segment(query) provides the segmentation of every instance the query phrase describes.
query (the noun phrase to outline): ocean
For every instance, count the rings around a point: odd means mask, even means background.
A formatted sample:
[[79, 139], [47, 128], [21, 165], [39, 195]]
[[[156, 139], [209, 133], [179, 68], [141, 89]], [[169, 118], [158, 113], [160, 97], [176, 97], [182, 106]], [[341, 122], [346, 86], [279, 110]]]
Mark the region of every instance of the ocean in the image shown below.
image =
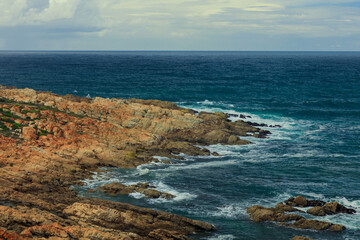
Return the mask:
[[[186, 159], [173, 165], [149, 164], [140, 166], [135, 169], [112, 169], [111, 174], [98, 174], [91, 180], [86, 180], [84, 186], [74, 186], [81, 195], [108, 199], [169, 212], [214, 224], [218, 228], [217, 232], [191, 236], [195, 239], [224, 240], [242, 239], [287, 240], [298, 234], [315, 239], [360, 239], [360, 52], [354, 52], [0, 52], [0, 84], [57, 93], [92, 97], [157, 99], [175, 102], [180, 106], [200, 111], [217, 111], [251, 116], [248, 121], [282, 126], [279, 128], [265, 128], [273, 133], [265, 139], [248, 139], [255, 144], [243, 146], [214, 145], [206, 147], [223, 155], [219, 157], [196, 157], [181, 155]], [[327, 201], [336, 201], [358, 211], [354, 215], [343, 214], [312, 218], [345, 225], [348, 229], [340, 233], [290, 229], [271, 223], [253, 223], [246, 213], [246, 208], [255, 204], [269, 207], [296, 195]], [[87, 190], [112, 181], [117, 181], [127, 184], [149, 182], [160, 190], [177, 195], [173, 200], [158, 199], [154, 200], [145, 199], [141, 194], [113, 197], [99, 193], [88, 193]]]

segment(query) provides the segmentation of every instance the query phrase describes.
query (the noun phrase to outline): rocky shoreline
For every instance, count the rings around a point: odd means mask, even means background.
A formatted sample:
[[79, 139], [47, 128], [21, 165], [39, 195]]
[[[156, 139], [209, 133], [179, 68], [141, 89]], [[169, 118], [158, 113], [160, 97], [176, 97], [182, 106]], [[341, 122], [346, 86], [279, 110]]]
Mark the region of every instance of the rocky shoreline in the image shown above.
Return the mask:
[[[30, 89], [19, 89], [0, 86], [0, 239], [187, 239], [187, 236], [199, 232], [214, 231], [215, 227], [210, 224], [185, 218], [177, 215], [104, 200], [80, 197], [70, 186], [81, 184], [81, 180], [91, 177], [92, 172], [102, 167], [118, 167], [131, 168], [157, 160], [153, 156], [176, 158], [175, 154], [183, 153], [194, 156], [199, 155], [217, 155], [197, 145], [222, 144], [238, 145], [251, 143], [238, 136], [266, 137], [269, 133], [241, 120], [234, 122], [229, 121], [227, 114], [198, 112], [182, 108], [172, 103], [155, 100], [87, 98], [83, 98], [71, 95], [60, 96], [49, 92], [40, 92]], [[133, 186], [104, 186], [102, 190], [115, 194], [132, 191], [138, 191], [150, 197], [174, 197], [165, 193], [157, 192], [150, 185], [138, 184]]]

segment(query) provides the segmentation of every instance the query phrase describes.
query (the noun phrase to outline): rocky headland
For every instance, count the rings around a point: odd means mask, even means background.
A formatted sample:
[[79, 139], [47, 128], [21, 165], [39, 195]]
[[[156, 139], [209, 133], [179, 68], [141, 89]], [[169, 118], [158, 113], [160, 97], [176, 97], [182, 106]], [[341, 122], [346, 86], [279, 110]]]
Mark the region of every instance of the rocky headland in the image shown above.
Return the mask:
[[[215, 144], [247, 144], [251, 143], [238, 137], [243, 136], [264, 137], [269, 133], [241, 120], [234, 122], [229, 121], [227, 115], [222, 113], [196, 113], [192, 110], [181, 108], [172, 103], [155, 100], [87, 98], [83, 98], [71, 95], [60, 96], [49, 92], [40, 92], [30, 89], [19, 89], [0, 86], [0, 239], [187, 239], [187, 236], [199, 232], [212, 231], [216, 228], [211, 224], [193, 220], [176, 215], [116, 202], [80, 197], [70, 187], [91, 176], [93, 171], [98, 171], [102, 167], [117, 167], [132, 168], [148, 162], [159, 161], [152, 156], [160, 156], [175, 158], [175, 154], [184, 153], [190, 155], [217, 155], [197, 146]], [[173, 195], [157, 191], [144, 182], [131, 186], [119, 184], [106, 185], [98, 190], [114, 194], [125, 194], [135, 190], [151, 197], [173, 198]]]

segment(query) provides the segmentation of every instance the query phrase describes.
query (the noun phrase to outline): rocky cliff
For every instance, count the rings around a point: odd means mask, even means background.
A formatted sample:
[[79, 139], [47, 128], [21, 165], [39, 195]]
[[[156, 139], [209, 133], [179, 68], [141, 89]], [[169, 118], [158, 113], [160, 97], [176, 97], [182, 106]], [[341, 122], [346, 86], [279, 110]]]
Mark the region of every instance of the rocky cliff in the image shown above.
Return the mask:
[[98, 199], [88, 199], [79, 196], [69, 187], [88, 177], [100, 167], [133, 167], [155, 160], [152, 155], [171, 157], [181, 152], [191, 155], [211, 155], [209, 151], [194, 145], [223, 144], [246, 144], [250, 142], [239, 139], [239, 136], [265, 137], [269, 132], [261, 130], [242, 121], [230, 122], [224, 113], [196, 113], [191, 110], [181, 108], [172, 103], [155, 100], [85, 98], [69, 95], [61, 96], [47, 92], [40, 92], [30, 89], [19, 89], [0, 86], [0, 239], [186, 239], [187, 235], [202, 231], [211, 231], [215, 229], [211, 224], [196, 221], [176, 215]]

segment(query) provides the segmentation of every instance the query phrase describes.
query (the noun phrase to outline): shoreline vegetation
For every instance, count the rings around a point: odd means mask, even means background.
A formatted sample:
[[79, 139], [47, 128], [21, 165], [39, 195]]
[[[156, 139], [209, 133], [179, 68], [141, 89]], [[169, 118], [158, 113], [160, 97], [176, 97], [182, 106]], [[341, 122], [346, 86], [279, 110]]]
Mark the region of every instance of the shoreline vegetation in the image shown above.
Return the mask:
[[[133, 168], [142, 164], [159, 161], [152, 156], [167, 157], [171, 159], [179, 158], [176, 154], [183, 153], [194, 156], [207, 156], [218, 154], [197, 146], [215, 144], [238, 145], [249, 144], [249, 141], [240, 139], [239, 136], [265, 137], [271, 132], [257, 128], [253, 123], [240, 120], [231, 123], [227, 114], [198, 112], [180, 107], [173, 103], [156, 100], [86, 98], [69, 95], [62, 96], [48, 92], [42, 92], [28, 89], [0, 86], [0, 235], [4, 239], [176, 239], [186, 239], [189, 235], [217, 230], [213, 225], [172, 214], [134, 206], [122, 203], [81, 197], [69, 187], [79, 184], [83, 180], [91, 177], [92, 173], [102, 167], [112, 167]], [[114, 185], [104, 186], [102, 190], [111, 194], [128, 193], [136, 190], [148, 197], [156, 197], [173, 198], [171, 194], [156, 191], [152, 186], [145, 183], [140, 183], [133, 186]]]

